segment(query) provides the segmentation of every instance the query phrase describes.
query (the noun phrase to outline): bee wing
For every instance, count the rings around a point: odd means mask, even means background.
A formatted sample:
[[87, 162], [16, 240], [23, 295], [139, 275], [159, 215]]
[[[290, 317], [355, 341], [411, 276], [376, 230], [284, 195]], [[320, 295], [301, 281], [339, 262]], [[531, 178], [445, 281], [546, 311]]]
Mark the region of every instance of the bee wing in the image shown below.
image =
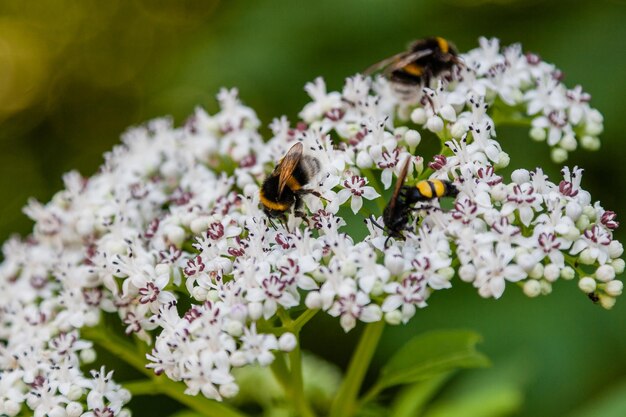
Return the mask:
[[282, 159], [276, 169], [278, 171], [279, 179], [279, 188], [278, 192], [280, 196], [281, 195], [289, 179], [299, 163], [302, 157], [303, 149], [303, 145], [300, 141], [292, 146]]
[[370, 66], [364, 72], [365, 76], [375, 72], [384, 69], [384, 73], [387, 75], [396, 70], [400, 69], [413, 61], [429, 55], [434, 52], [430, 49], [423, 50], [412, 52], [403, 52], [395, 55]]
[[410, 156], [407, 156], [403, 167], [397, 179], [392, 196], [390, 200], [388, 205], [388, 209], [392, 211], [394, 210], [397, 199], [401, 189], [405, 181], [408, 171], [410, 160]]

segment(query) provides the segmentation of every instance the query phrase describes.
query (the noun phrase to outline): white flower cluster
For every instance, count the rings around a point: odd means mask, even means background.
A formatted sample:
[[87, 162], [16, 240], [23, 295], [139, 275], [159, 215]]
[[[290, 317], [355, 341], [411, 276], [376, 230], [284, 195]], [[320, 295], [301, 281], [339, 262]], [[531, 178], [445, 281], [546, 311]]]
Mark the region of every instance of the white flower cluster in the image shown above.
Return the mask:
[[[38, 415], [121, 415], [130, 396], [101, 371], [88, 380], [78, 367], [94, 353], [80, 336], [81, 327], [97, 325], [103, 312], [118, 314], [128, 333], [150, 344], [147, 367], [187, 386], [187, 393], [217, 399], [235, 396], [239, 389], [231, 370], [251, 364], [270, 365], [277, 351], [290, 351], [297, 346], [296, 324], [303, 324], [307, 311], [322, 310], [337, 318], [347, 332], [359, 321], [407, 322], [434, 291], [451, 287], [454, 275], [474, 285], [482, 297], [501, 297], [506, 281], [518, 282], [529, 297], [549, 293], [554, 280], [579, 278], [580, 289], [609, 309], [623, 289], [616, 275], [623, 272], [622, 245], [611, 237], [616, 215], [604, 209], [580, 187], [582, 170], [565, 168], [559, 185], [549, 181], [540, 169], [515, 171], [509, 184], [496, 171], [510, 162], [495, 136], [498, 117], [517, 116], [521, 105], [533, 120], [533, 138], [541, 128], [555, 149], [572, 151], [580, 134], [583, 145], [601, 131], [601, 118], [578, 88], [569, 92], [558, 80], [555, 68], [513, 46], [500, 53], [497, 40], [481, 40], [481, 47], [460, 57], [465, 64], [446, 81], [408, 97], [383, 78], [350, 77], [341, 92], [328, 92], [321, 78], [305, 87], [313, 100], [300, 113], [302, 120], [293, 128], [284, 117], [271, 123], [273, 135], [265, 144], [257, 130], [261, 124], [252, 110], [239, 102], [236, 90], [222, 91], [218, 97], [222, 111], [212, 116], [199, 109], [182, 128], [174, 128], [168, 119], [156, 120], [127, 132], [97, 174], [87, 179], [74, 172], [64, 176], [66, 188], [45, 205], [31, 201], [24, 211], [35, 221], [34, 233], [23, 241], [12, 239], [5, 244], [0, 276], [0, 414], [16, 415], [26, 405]], [[451, 210], [438, 209], [437, 199], [417, 211], [403, 240], [386, 240], [388, 235], [371, 221], [365, 199], [387, 204], [381, 195], [390, 187], [406, 159], [410, 164], [407, 186], [419, 179], [436, 178], [451, 180], [459, 191]], [[287, 223], [272, 227], [258, 201], [260, 183], [295, 142], [303, 142], [305, 154], [318, 160], [322, 170], [306, 186], [325, 197], [303, 196], [309, 219], [289, 215]], [[425, 131], [435, 132], [445, 146], [425, 170], [423, 158], [414, 155]], [[566, 121], [560, 128], [552, 123], [553, 113]], [[409, 116], [419, 127], [403, 122]]]

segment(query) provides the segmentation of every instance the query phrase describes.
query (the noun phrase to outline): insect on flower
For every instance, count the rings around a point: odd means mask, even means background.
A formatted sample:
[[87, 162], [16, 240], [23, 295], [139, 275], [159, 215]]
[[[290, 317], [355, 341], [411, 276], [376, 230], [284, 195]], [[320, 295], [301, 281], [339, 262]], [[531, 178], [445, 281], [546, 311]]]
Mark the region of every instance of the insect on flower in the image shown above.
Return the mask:
[[301, 209], [302, 204], [301, 196], [305, 194], [312, 194], [319, 198], [323, 198], [320, 193], [314, 190], [303, 188], [320, 170], [320, 163], [318, 159], [308, 155], [303, 155], [303, 144], [299, 142], [292, 146], [280, 161], [269, 176], [265, 179], [259, 192], [260, 201], [264, 211], [269, 218], [279, 218], [284, 219], [287, 211], [293, 206], [295, 215], [307, 221], [305, 213]]
[[404, 185], [411, 157], [407, 157], [395, 185], [393, 193], [388, 203], [383, 212], [383, 221], [389, 236], [384, 246], [388, 246], [389, 238], [393, 237], [403, 239], [403, 231], [411, 229], [408, 227], [410, 212], [416, 209], [414, 205], [419, 202], [424, 202], [448, 196], [454, 197], [458, 194], [458, 190], [451, 181], [435, 179], [418, 181], [414, 186], [406, 186]]
[[367, 74], [382, 70], [383, 74], [392, 81], [401, 84], [411, 86], [415, 86], [419, 85], [423, 82], [425, 86], [429, 85], [431, 78], [436, 77], [443, 73], [451, 70], [453, 66], [460, 63], [457, 50], [455, 46], [442, 37], [429, 37], [413, 41], [407, 50], [390, 57], [369, 67], [365, 72]]

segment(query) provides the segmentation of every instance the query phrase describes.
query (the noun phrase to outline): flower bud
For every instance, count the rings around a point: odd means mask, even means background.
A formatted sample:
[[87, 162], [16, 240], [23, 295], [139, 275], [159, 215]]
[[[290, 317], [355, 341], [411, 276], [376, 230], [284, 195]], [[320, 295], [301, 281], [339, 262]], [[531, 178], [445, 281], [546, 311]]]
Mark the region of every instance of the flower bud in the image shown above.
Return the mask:
[[234, 337], [238, 337], [242, 335], [243, 333], [243, 327], [242, 323], [236, 320], [229, 320], [224, 324], [223, 328], [225, 332]]
[[209, 216], [201, 216], [194, 219], [190, 222], [190, 227], [191, 231], [195, 234], [199, 234], [207, 230], [208, 227], [211, 219]]
[[453, 107], [450, 105], [445, 105], [439, 109], [439, 113], [444, 120], [453, 122], [456, 121], [457, 116], [455, 111]]
[[583, 211], [581, 205], [574, 201], [571, 201], [567, 203], [566, 208], [566, 215], [574, 221], [577, 221], [581, 215]]
[[71, 401], [78, 401], [82, 396], [84, 392], [82, 388], [80, 386], [76, 385], [71, 385], [66, 395], [67, 399]]
[[353, 261], [347, 260], [341, 264], [341, 270], [344, 276], [355, 276], [355, 275], [357, 271], [357, 267], [356, 265]]
[[619, 280], [612, 280], [607, 283], [605, 288], [605, 292], [609, 295], [615, 297], [619, 296], [622, 294], [623, 288], [623, 282]]
[[522, 247], [516, 256], [516, 263], [525, 271], [530, 274], [530, 273], [534, 268], [536, 264], [537, 266], [537, 261], [536, 257], [526, 252], [522, 252]]
[[[376, 280], [370, 291], [370, 295], [375, 297], [378, 296], [382, 295], [384, 292], [384, 287], [383, 283], [379, 280]], [[387, 277], [383, 279], [388, 279], [388, 274], [387, 272]]]
[[544, 267], [544, 276], [547, 281], [552, 282], [556, 281], [559, 278], [560, 274], [560, 268], [555, 264], [549, 264]]
[[420, 144], [421, 140], [421, 136], [419, 132], [415, 130], [411, 129], [410, 129], [404, 134], [404, 139], [408, 146], [412, 149], [416, 147]]
[[[576, 222], [576, 226], [579, 230], [583, 231], [587, 229], [591, 223], [589, 218], [587, 215], [583, 214], [578, 218]], [[584, 209], [583, 212], [584, 214]]]
[[405, 133], [409, 130], [408, 127], [404, 126], [398, 126], [400, 127], [396, 127], [393, 131], [393, 135], [399, 138], [403, 137]]
[[620, 274], [624, 272], [625, 268], [625, 262], [623, 259], [617, 258], [619, 259], [614, 259], [611, 263], [616, 273], [616, 274]]
[[568, 152], [564, 149], [559, 147], [556, 147], [551, 150], [551, 158], [554, 162], [558, 164], [562, 163], [567, 160], [568, 156]]
[[288, 332], [283, 334], [279, 337], [278, 343], [279, 349], [284, 352], [291, 352], [297, 345], [297, 339], [295, 335], [292, 333]]
[[248, 363], [246, 357], [244, 353], [240, 351], [235, 351], [230, 357], [230, 364], [234, 367], [242, 367], [244, 366]]
[[577, 239], [580, 235], [580, 230], [573, 226], [572, 226], [568, 228], [567, 232], [563, 234], [563, 237], [571, 241], [573, 241]]
[[459, 139], [463, 137], [467, 132], [468, 131], [468, 127], [465, 122], [461, 121], [457, 121], [457, 122], [453, 124], [450, 130], [450, 132], [453, 138]]
[[459, 268], [458, 274], [460, 279], [465, 282], [472, 282], [475, 278], [476, 274], [476, 270], [473, 264], [465, 264]]
[[201, 302], [207, 300], [207, 297], [208, 293], [207, 289], [202, 287], [196, 286], [197, 287], [193, 287], [192, 292], [191, 294], [194, 299]]
[[82, 414], [83, 410], [83, 406], [79, 403], [75, 401], [72, 401], [67, 404], [66, 409], [65, 407], [67, 417], [78, 417]]
[[608, 310], [610, 310], [614, 306], [616, 302], [615, 298], [605, 294], [600, 294], [599, 297], [600, 305], [604, 308]]
[[596, 260], [596, 256], [593, 255], [592, 251], [588, 248], [582, 251], [579, 255], [578, 262], [583, 264], [586, 265], [590, 265], [594, 264]]
[[541, 293], [541, 286], [538, 280], [530, 279], [525, 282], [523, 287], [523, 291], [526, 296], [533, 298], [537, 296]]
[[454, 268], [450, 267], [445, 267], [440, 269], [436, 272], [443, 278], [448, 281], [449, 281], [454, 277], [455, 273]]
[[494, 168], [497, 169], [501, 169], [505, 168], [509, 165], [510, 161], [510, 159], [509, 155], [505, 152], [500, 152], [497, 158], [497, 162], [494, 164]]
[[385, 313], [384, 317], [386, 322], [391, 325], [398, 325], [402, 323], [402, 314], [400, 311], [396, 310], [392, 310], [392, 311]]
[[595, 221], [597, 214], [596, 209], [591, 205], [590, 204], [586, 204], [583, 208], [583, 215], [587, 216], [588, 217], [590, 221]]
[[437, 133], [442, 131], [444, 127], [444, 123], [442, 119], [440, 117], [436, 116], [431, 116], [433, 117], [428, 118], [426, 126], [427, 129], [434, 133]]
[[117, 417], [132, 417], [132, 415], [131, 411], [127, 408], [124, 408], [118, 413]]
[[49, 417], [66, 417], [67, 415], [65, 409], [58, 405], [54, 407], [50, 410], [48, 410], [46, 416]]
[[575, 271], [572, 267], [568, 266], [566, 266], [562, 269], [560, 274], [562, 279], [567, 280], [572, 280], [575, 276], [576, 272]]
[[312, 291], [307, 294], [305, 301], [305, 304], [308, 309], [317, 310], [315, 309], [320, 309], [322, 306], [322, 298], [319, 292], [317, 291]]
[[493, 200], [501, 202], [505, 200], [507, 196], [507, 192], [506, 187], [504, 184], [500, 183], [501, 184], [497, 184], [490, 189], [490, 194]]
[[94, 222], [92, 216], [80, 216], [78, 220], [77, 220], [75, 224], [75, 228], [78, 234], [83, 237], [86, 237], [93, 234], [94, 228]]
[[412, 122], [419, 125], [423, 125], [427, 120], [427, 115], [425, 109], [421, 107], [419, 107], [412, 111], [410, 118], [411, 117]]
[[369, 168], [373, 166], [373, 161], [371, 157], [367, 151], [360, 151], [357, 155], [356, 162], [357, 166], [364, 169]]
[[578, 285], [581, 290], [585, 293], [588, 294], [594, 292], [596, 289], [596, 282], [593, 278], [589, 277], [584, 277], [579, 280]]
[[567, 134], [565, 135], [564, 135], [559, 143], [559, 147], [560, 146], [567, 151], [571, 152], [577, 149], [577, 142], [575, 137], [571, 134]]
[[608, 282], [614, 279], [615, 277], [615, 271], [611, 265], [601, 265], [596, 271], [596, 272], [595, 276], [598, 281], [604, 282]]
[[85, 313], [83, 317], [84, 324], [89, 327], [92, 327], [97, 325], [100, 321], [100, 310], [90, 310]]
[[390, 250], [385, 254], [385, 258], [384, 260], [385, 266], [389, 271], [392, 275], [397, 275], [401, 274], [404, 270], [404, 260], [402, 256], [398, 250]]
[[526, 183], [530, 181], [530, 174], [528, 170], [524, 169], [517, 169], [512, 172], [511, 177], [512, 181], [519, 185], [520, 184]]
[[549, 295], [552, 291], [552, 285], [550, 282], [543, 280], [541, 281], [540, 282], [541, 294], [544, 295]]
[[232, 398], [236, 396], [238, 394], [239, 390], [239, 386], [235, 383], [227, 383], [219, 386], [219, 394], [225, 398]]
[[261, 317], [263, 313], [263, 307], [261, 303], [257, 302], [252, 302], [248, 304], [248, 313], [251, 319], [251, 320], [255, 321], [261, 318]]
[[532, 127], [530, 130], [529, 134], [530, 138], [536, 141], [543, 141], [546, 139], [547, 135], [546, 131], [544, 128], [538, 127]]
[[184, 229], [178, 226], [172, 225], [168, 225], [165, 230], [166, 237], [171, 243], [178, 247], [181, 247], [184, 241], [185, 237], [185, 233]]
[[609, 256], [614, 259], [615, 258], [619, 258], [623, 253], [623, 247], [622, 243], [616, 240], [614, 240], [610, 242], [608, 249]]
[[205, 297], [202, 301], [204, 301], [204, 299], [214, 302], [217, 302], [220, 298], [219, 293], [218, 291], [213, 289], [214, 290], [207, 290]]
[[529, 278], [539, 279], [543, 277], [544, 272], [544, 268], [543, 264], [540, 263], [536, 263], [528, 274]]
[[587, 149], [585, 150], [595, 151], [599, 149], [601, 145], [601, 143], [598, 137], [586, 135], [581, 138], [580, 141], [582, 148]]
[[80, 351], [80, 358], [82, 363], [87, 364], [93, 363], [96, 359], [97, 355], [95, 350], [91, 348], [87, 348]]
[[106, 242], [106, 249], [107, 255], [111, 255], [120, 254], [118, 255], [126, 254], [128, 246], [123, 240], [119, 239], [112, 239]]

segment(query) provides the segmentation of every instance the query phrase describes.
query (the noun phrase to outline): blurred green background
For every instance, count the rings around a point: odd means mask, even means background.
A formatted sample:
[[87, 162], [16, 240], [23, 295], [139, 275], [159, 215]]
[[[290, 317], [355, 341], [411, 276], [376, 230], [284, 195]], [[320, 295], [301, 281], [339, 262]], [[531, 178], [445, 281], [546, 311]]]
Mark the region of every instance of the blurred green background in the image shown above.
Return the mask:
[[[264, 124], [285, 113], [293, 120], [308, 99], [302, 86], [320, 74], [332, 89], [340, 88], [344, 78], [401, 49], [412, 39], [437, 34], [454, 41], [462, 52], [476, 46], [478, 36], [498, 36], [504, 44], [517, 42], [563, 69], [567, 86], [581, 85], [593, 96], [592, 104], [606, 116], [602, 150], [596, 153], [576, 151], [567, 163], [586, 168], [583, 184], [606, 207], [626, 216], [626, 148], [622, 145], [626, 123], [622, 114], [626, 80], [626, 1], [464, 0], [431, 1], [319, 0], [314, 2], [296, 1], [54, 0], [0, 0], [0, 192], [5, 196], [0, 211], [0, 239], [16, 232], [27, 234], [32, 225], [20, 210], [30, 195], [46, 202], [62, 185], [61, 174], [73, 168], [91, 175], [125, 128], [160, 115], [172, 115], [179, 124], [200, 104], [215, 112], [214, 96], [221, 86], [238, 86], [243, 100], [257, 111]], [[482, 348], [494, 359], [495, 369], [514, 369], [501, 380], [524, 381], [525, 399], [518, 416], [563, 416], [626, 416], [626, 406], [619, 406], [619, 398], [626, 398], [626, 300], [620, 300], [610, 313], [590, 303], [572, 283], [557, 283], [553, 296], [529, 300], [511, 285], [501, 301], [481, 300], [472, 288], [462, 285], [432, 298], [428, 309], [421, 311], [409, 326], [388, 329], [377, 357], [378, 365], [404, 340], [425, 329], [467, 327], [481, 332], [485, 339]], [[546, 145], [529, 142], [526, 131], [510, 128], [498, 130], [504, 149], [512, 155], [512, 166], [531, 168], [541, 166], [555, 179], [560, 168], [549, 162]], [[349, 358], [349, 347], [357, 332], [344, 336], [335, 321], [319, 319], [304, 336], [306, 346], [343, 366]], [[137, 415], [146, 415], [153, 402], [138, 398], [131, 403]], [[168, 415], [177, 405], [161, 403], [149, 416]], [[593, 407], [606, 399], [616, 401], [605, 412]]]

